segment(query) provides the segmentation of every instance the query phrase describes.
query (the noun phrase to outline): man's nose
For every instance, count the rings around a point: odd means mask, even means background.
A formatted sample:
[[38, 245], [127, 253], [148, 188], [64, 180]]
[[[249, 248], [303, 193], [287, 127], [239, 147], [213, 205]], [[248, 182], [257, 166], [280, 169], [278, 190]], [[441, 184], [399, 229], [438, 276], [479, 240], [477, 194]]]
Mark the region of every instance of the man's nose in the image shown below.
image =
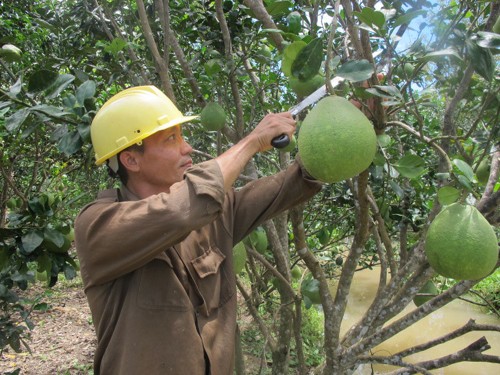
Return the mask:
[[191, 154], [193, 151], [193, 149], [191, 145], [183, 138], [182, 149], [183, 154]]

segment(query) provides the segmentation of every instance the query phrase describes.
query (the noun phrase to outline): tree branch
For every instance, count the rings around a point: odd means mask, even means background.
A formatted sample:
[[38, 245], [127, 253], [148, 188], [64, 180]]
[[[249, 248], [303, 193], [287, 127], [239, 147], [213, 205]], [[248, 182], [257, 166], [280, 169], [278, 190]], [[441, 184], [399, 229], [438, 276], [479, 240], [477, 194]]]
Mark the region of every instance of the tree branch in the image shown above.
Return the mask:
[[[500, 356], [486, 355], [481, 353], [491, 348], [491, 347], [485, 337], [482, 337], [463, 349], [452, 354], [428, 361], [423, 361], [415, 364], [412, 366], [416, 366], [431, 370], [441, 368], [457, 363], [466, 361], [477, 362], [483, 362], [500, 363]], [[416, 373], [419, 372], [412, 369], [404, 368], [390, 373], [390, 375], [399, 375]]]
[[235, 127], [239, 140], [243, 137], [244, 130], [243, 115], [243, 111], [240, 93], [239, 92], [238, 81], [236, 75], [236, 70], [232, 54], [232, 44], [230, 32], [224, 15], [222, 0], [215, 0], [216, 15], [220, 25], [225, 48], [225, 56], [229, 69], [229, 80], [236, 110], [236, 116]]
[[315, 279], [319, 281], [320, 296], [324, 314], [324, 344], [326, 360], [327, 365], [333, 364], [334, 353], [337, 346], [337, 339], [333, 334], [333, 322], [336, 318], [341, 320], [341, 316], [337, 315], [333, 302], [328, 281], [324, 272], [319, 262], [314, 255], [308, 248], [306, 241], [303, 217], [304, 213], [304, 205], [302, 204], [293, 208], [289, 211], [294, 237], [295, 246], [297, 253], [304, 262]]
[[162, 27], [169, 43], [182, 69], [187, 81], [189, 84], [194, 97], [200, 107], [205, 106], [205, 101], [201, 92], [200, 88], [196, 79], [177, 38], [174, 31], [172, 29], [170, 23], [170, 11], [167, 0], [157, 0], [157, 4], [160, 14], [160, 18], [162, 21]]
[[395, 125], [400, 127], [406, 130], [412, 134], [418, 137], [425, 142], [437, 150], [446, 164], [446, 170], [448, 171], [452, 170], [452, 165], [450, 160], [445, 150], [437, 144], [431, 139], [425, 136], [410, 126], [400, 121], [387, 121], [387, 126]]
[[394, 354], [394, 356], [403, 358], [416, 353], [421, 352], [461, 336], [473, 331], [493, 331], [500, 332], [500, 326], [496, 325], [488, 324], [478, 324], [471, 318], [465, 325], [459, 328], [454, 331], [433, 340], [427, 342], [423, 344], [419, 345], [406, 349]]
[[[278, 28], [271, 18], [264, 5], [262, 0], [244, 0], [244, 2], [252, 11], [257, 19], [262, 22], [264, 28], [278, 30]], [[284, 40], [280, 33], [272, 32], [274, 33], [270, 33], [270, 37], [273, 41], [280, 52], [284, 49]]]
[[143, 0], [136, 0], [140, 22], [144, 37], [151, 53], [156, 66], [156, 70], [160, 78], [161, 83], [166, 95], [171, 99], [174, 104], [177, 104], [175, 96], [170, 79], [170, 75], [169, 73], [168, 66], [162, 57], [159, 51], [150, 26], [147, 16], [146, 11]]
[[[482, 196], [476, 207], [490, 222], [492, 224], [496, 224], [495, 213], [500, 206], [500, 190], [494, 192], [495, 186], [497, 182], [500, 175], [500, 145], [495, 145], [495, 146], [491, 161], [490, 174]], [[492, 218], [487, 217], [493, 212]], [[498, 211], [496, 214], [498, 215]]]
[[[99, 4], [98, 0], [94, 0], [96, 6], [99, 13], [99, 17], [95, 16], [93, 12], [89, 11], [88, 12], [99, 21], [110, 41], [112, 41], [115, 39], [115, 35], [123, 39], [126, 33], [122, 32], [112, 12], [111, 12], [105, 7]], [[132, 62], [131, 66], [141, 66], [140, 61], [131, 46], [127, 44], [126, 50], [129, 57]], [[143, 68], [139, 69], [142, 81], [140, 84], [148, 84], [151, 82]], [[131, 69], [127, 69], [127, 73], [130, 77], [132, 81], [136, 81]], [[106, 22], [106, 18], [109, 19], [114, 30], [114, 36]], [[124, 65], [128, 65], [122, 54], [119, 55]]]
[[252, 317], [259, 327], [259, 329], [266, 338], [266, 340], [269, 344], [272, 349], [275, 345], [275, 341], [272, 335], [271, 335], [264, 322], [260, 317], [259, 313], [252, 303], [251, 299], [249, 295], [246, 291], [244, 287], [241, 283], [237, 277], [236, 284], [243, 298]]

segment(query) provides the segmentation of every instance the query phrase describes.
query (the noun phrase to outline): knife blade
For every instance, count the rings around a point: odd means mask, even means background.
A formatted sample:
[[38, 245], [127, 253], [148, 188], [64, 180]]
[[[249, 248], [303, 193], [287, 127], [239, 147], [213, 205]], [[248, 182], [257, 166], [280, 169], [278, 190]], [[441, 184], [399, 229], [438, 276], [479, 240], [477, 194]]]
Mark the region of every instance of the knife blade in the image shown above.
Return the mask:
[[[327, 84], [323, 85], [305, 98], [300, 102], [289, 109], [289, 112], [295, 117], [305, 109], [312, 105], [318, 101], [328, 93]], [[284, 148], [289, 144], [290, 140], [287, 134], [283, 134], [276, 137], [272, 140], [271, 145], [276, 148]], [[337, 86], [344, 81], [344, 78], [338, 76], [333, 78], [330, 82], [333, 88]]]

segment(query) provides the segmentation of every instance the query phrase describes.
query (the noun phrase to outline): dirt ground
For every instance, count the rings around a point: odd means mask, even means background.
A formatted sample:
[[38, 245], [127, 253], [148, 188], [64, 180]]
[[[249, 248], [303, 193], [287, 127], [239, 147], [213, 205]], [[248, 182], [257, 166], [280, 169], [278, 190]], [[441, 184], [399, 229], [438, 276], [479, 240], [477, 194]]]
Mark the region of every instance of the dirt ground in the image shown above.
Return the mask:
[[[27, 342], [32, 352], [24, 351], [18, 354], [9, 348], [0, 356], [0, 374], [8, 374], [19, 368], [22, 375], [56, 375], [93, 374], [92, 367], [93, 353], [96, 341], [91, 319], [90, 311], [80, 282], [77, 280], [73, 282], [64, 282], [60, 286], [56, 285], [41, 301], [49, 304], [49, 308], [45, 311], [34, 311], [30, 318], [36, 326], [31, 333], [31, 339]], [[30, 297], [44, 292], [44, 288], [36, 286], [28, 291]]]

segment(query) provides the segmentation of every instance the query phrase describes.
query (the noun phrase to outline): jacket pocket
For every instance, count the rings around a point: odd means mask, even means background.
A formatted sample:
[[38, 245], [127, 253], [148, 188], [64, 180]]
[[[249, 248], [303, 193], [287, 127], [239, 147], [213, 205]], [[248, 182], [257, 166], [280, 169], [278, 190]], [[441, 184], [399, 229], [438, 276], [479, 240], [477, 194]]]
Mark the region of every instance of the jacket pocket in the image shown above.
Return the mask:
[[229, 263], [225, 261], [226, 257], [217, 247], [211, 246], [200, 256], [192, 260], [191, 264], [196, 273], [196, 283], [209, 311], [210, 311], [223, 305], [231, 298], [235, 291], [235, 286], [229, 281], [231, 280], [226, 269]]
[[149, 309], [160, 309], [174, 311], [186, 311], [191, 309], [191, 303], [187, 293], [181, 282], [178, 278], [170, 264], [163, 260], [155, 259], [139, 270], [138, 278], [137, 299], [137, 303], [139, 307]]
[[210, 247], [205, 253], [191, 261], [192, 264], [198, 275], [202, 279], [209, 275], [216, 274], [225, 258], [225, 255], [220, 252], [216, 247]]

